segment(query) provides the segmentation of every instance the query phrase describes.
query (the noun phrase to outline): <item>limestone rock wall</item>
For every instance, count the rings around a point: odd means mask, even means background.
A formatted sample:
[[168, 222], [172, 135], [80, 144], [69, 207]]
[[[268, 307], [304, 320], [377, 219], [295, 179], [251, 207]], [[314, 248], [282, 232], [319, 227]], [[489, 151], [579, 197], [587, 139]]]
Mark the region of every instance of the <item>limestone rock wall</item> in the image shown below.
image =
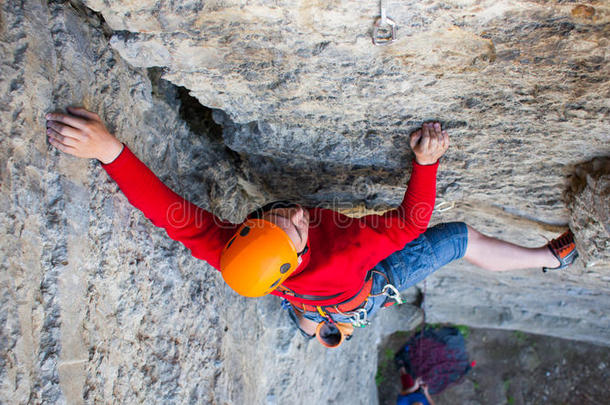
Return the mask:
[[[606, 172], [579, 164], [608, 155], [608, 6], [603, 2], [496, 1], [390, 2], [390, 14], [399, 24], [399, 42], [381, 49], [370, 45], [370, 30], [377, 6], [366, 2], [140, 1], [79, 2], [20, 0], [0, 5], [0, 403], [375, 403], [376, 346], [384, 335], [414, 326], [422, 316], [412, 305], [386, 311], [342, 348], [331, 352], [300, 338], [273, 297], [253, 301], [235, 296], [207, 264], [197, 260], [132, 208], [98, 164], [60, 154], [49, 146], [44, 135], [44, 113], [79, 104], [97, 111], [113, 131], [174, 190], [224, 218], [237, 221], [254, 207], [277, 197], [336, 207], [350, 213], [384, 209], [401, 200], [409, 170], [408, 133], [426, 119], [440, 119], [451, 131], [453, 144], [439, 176], [439, 199], [456, 205], [452, 210], [435, 214], [433, 221], [466, 219], [482, 231], [533, 246], [558, 233], [568, 222], [575, 228], [585, 259], [566, 272], [549, 274], [527, 271], [495, 276], [459, 263], [437, 272], [426, 285], [427, 319], [517, 329], [609, 345], [610, 318]], [[225, 127], [220, 135], [209, 117], [184, 105], [185, 90], [214, 111], [214, 119]], [[573, 172], [585, 181], [569, 183]], [[570, 187], [566, 207], [562, 193]]]
[[584, 260], [591, 267], [602, 267], [610, 262], [610, 158], [600, 158], [577, 166], [572, 177], [570, 187], [566, 193], [566, 201], [571, 213], [570, 228], [575, 231], [579, 241], [578, 247]]
[[[374, 384], [361, 384], [358, 390], [338, 382], [373, 378], [376, 368], [376, 346], [381, 334], [415, 326], [422, 316], [413, 308], [387, 312], [380, 320], [389, 326], [364, 332], [340, 350], [328, 354], [319, 344], [305, 344], [273, 297], [253, 301], [238, 297], [225, 286], [216, 270], [197, 260], [133, 208], [97, 163], [62, 155], [48, 145], [44, 132], [44, 113], [79, 104], [98, 111], [110, 128], [173, 189], [220, 215], [238, 221], [242, 213], [226, 207], [252, 206], [260, 196], [250, 196], [252, 176], [210, 131], [203, 133], [188, 129], [202, 122], [184, 121], [180, 116], [181, 105], [174, 88], [158, 80], [157, 73], [129, 67], [108, 44], [100, 17], [77, 4], [25, 1], [20, 4], [3, 3], [0, 13], [0, 86], [2, 94], [0, 228], [0, 404], [151, 403], [275, 403], [298, 402], [302, 398], [313, 403], [324, 403], [329, 398], [345, 398], [354, 403], [374, 403], [377, 394]], [[312, 385], [298, 386], [301, 379], [310, 381]]]
[[[86, 0], [87, 5], [101, 12], [114, 31], [110, 43], [132, 66], [161, 66], [165, 79], [187, 88], [202, 104], [218, 109], [213, 117], [223, 125], [224, 144], [239, 154], [269, 196], [341, 208], [354, 214], [383, 209], [400, 202], [409, 170], [408, 134], [425, 120], [440, 119], [452, 135], [452, 146], [444, 160], [439, 177], [439, 200], [454, 210], [434, 216], [433, 221], [462, 219], [490, 234], [531, 246], [541, 245], [571, 224], [576, 230], [584, 260], [570, 271], [558, 274], [490, 275], [476, 271], [446, 277], [430, 293], [440, 299], [432, 316], [446, 321], [465, 322], [487, 326], [522, 328], [569, 337], [607, 342], [608, 317], [595, 315], [607, 313], [608, 300], [589, 302], [589, 294], [606, 296], [608, 288], [606, 193], [598, 185], [567, 208], [569, 180], [581, 163], [607, 155], [610, 149], [608, 57], [610, 14], [607, 2], [521, 1], [388, 1], [388, 13], [398, 24], [398, 41], [386, 47], [375, 47], [371, 41], [372, 24], [379, 11], [376, 2], [314, 2], [224, 1], [202, 4], [198, 2], [122, 2], [110, 5], [102, 1]], [[546, 286], [552, 310], [525, 299]], [[564, 300], [552, 298], [558, 285], [578, 286]], [[515, 298], [507, 303], [504, 294], [486, 293], [505, 283]], [[541, 329], [529, 312], [557, 320]], [[472, 309], [480, 305], [494, 308], [485, 322]], [[459, 286], [473, 278], [470, 304]], [[558, 301], [576, 309], [574, 315], [555, 305]], [[580, 231], [586, 221], [595, 232]]]
[[[408, 154], [407, 137], [424, 119], [440, 119], [451, 131], [454, 146], [445, 159], [441, 182], [442, 198], [486, 202], [550, 224], [567, 224], [568, 214], [561, 198], [570, 165], [608, 154], [608, 57], [609, 8], [607, 2], [519, 1], [388, 1], [388, 13], [398, 24], [398, 42], [386, 47], [374, 47], [371, 40], [372, 23], [379, 12], [377, 2], [335, 1], [331, 2], [291, 1], [125, 1], [108, 3], [100, 0], [87, 0], [85, 4], [102, 13], [115, 33], [110, 44], [133, 66], [163, 66], [165, 79], [187, 88], [204, 105], [225, 111], [233, 122], [249, 125], [226, 133], [227, 146], [247, 156], [273, 190], [277, 190], [277, 171], [312, 167], [312, 174], [329, 165], [335, 174], [359, 167], [383, 169], [387, 184], [403, 187], [404, 177]], [[305, 182], [282, 177], [282, 188], [308, 202], [326, 202], [333, 186], [346, 180], [340, 176], [336, 182], [324, 177]], [[397, 203], [401, 193], [396, 189], [390, 202]]]

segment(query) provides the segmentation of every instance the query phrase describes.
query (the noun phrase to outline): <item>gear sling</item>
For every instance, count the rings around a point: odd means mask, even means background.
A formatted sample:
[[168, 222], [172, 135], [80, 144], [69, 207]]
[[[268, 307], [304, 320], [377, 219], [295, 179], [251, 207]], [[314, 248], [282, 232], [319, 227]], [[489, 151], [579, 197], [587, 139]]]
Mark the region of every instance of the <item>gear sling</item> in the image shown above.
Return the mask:
[[[317, 324], [315, 336], [322, 345], [329, 348], [335, 348], [340, 346], [344, 340], [349, 340], [353, 333], [354, 327], [366, 327], [369, 323], [367, 310], [365, 308], [369, 298], [383, 295], [387, 297], [382, 306], [388, 307], [396, 303], [400, 304], [404, 302], [399, 292], [385, 273], [377, 270], [370, 270], [365, 278], [364, 285], [357, 294], [342, 303], [322, 306], [295, 301], [289, 298], [293, 297], [310, 302], [328, 300], [336, 297], [341, 294], [329, 296], [318, 296], [298, 294], [284, 286], [280, 285], [277, 290], [283, 294], [282, 308], [286, 309], [289, 313], [290, 317], [302, 334], [307, 338], [314, 338], [300, 327], [299, 320], [296, 311], [300, 312], [301, 316], [307, 313], [318, 313], [324, 320]], [[372, 293], [373, 279], [373, 274], [379, 274], [385, 278], [386, 282], [380, 293]], [[332, 314], [338, 314], [349, 319], [349, 322], [337, 322], [333, 319]]]

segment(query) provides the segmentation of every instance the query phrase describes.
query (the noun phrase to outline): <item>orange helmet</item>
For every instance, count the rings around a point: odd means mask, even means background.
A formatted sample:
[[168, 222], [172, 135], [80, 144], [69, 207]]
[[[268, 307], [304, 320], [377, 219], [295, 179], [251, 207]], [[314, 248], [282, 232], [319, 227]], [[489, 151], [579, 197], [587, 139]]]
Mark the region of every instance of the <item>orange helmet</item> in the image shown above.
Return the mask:
[[267, 295], [283, 282], [298, 266], [298, 257], [296, 249], [290, 237], [279, 227], [271, 222], [261, 219], [247, 219], [228, 242], [221, 254], [220, 263], [221, 273], [226, 283], [240, 295], [251, 297]]

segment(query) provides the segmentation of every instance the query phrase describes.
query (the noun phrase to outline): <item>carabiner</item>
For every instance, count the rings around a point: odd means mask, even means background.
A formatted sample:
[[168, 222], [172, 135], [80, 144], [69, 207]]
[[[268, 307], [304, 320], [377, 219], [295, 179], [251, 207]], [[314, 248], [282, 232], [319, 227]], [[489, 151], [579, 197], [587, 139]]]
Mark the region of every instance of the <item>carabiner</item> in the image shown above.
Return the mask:
[[382, 294], [390, 298], [395, 300], [397, 304], [402, 304], [405, 302], [400, 293], [396, 288], [396, 287], [391, 284], [387, 284], [383, 287], [382, 292]]
[[368, 314], [366, 310], [364, 308], [360, 308], [360, 309], [353, 311], [354, 316], [350, 317], [350, 321], [354, 327], [364, 328], [365, 327], [369, 325], [370, 323], [367, 318]]
[[442, 201], [444, 202], [439, 202], [435, 207], [436, 212], [442, 213], [450, 210], [454, 208], [456, 204], [455, 201]]

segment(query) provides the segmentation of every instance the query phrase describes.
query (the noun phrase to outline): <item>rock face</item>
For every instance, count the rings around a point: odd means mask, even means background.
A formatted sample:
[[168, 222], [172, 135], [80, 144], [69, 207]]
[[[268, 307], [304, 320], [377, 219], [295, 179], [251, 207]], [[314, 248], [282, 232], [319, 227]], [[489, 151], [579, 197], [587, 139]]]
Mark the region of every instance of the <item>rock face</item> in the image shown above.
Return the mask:
[[[0, 5], [0, 183], [0, 403], [375, 403], [376, 344], [388, 333], [410, 329], [422, 316], [412, 305], [388, 310], [341, 349], [329, 351], [298, 336], [274, 297], [254, 301], [235, 296], [211, 267], [193, 258], [131, 206], [98, 164], [60, 154], [47, 144], [44, 134], [44, 113], [79, 104], [98, 112], [113, 131], [174, 190], [221, 217], [238, 222], [252, 208], [277, 197], [336, 207], [350, 213], [384, 209], [401, 201], [409, 169], [408, 133], [427, 119], [440, 119], [451, 132], [453, 144], [439, 177], [439, 199], [456, 207], [434, 215], [434, 222], [466, 219], [480, 230], [516, 242], [539, 246], [571, 223], [585, 259], [568, 271], [544, 275], [528, 271], [495, 276], [461, 263], [442, 269], [430, 279], [425, 293], [428, 319], [506, 328], [610, 344], [608, 242], [608, 174], [596, 163], [580, 164], [609, 154], [608, 9], [606, 2], [589, 3], [504, 1], [390, 2], [388, 13], [399, 25], [399, 41], [384, 48], [372, 46], [369, 33], [378, 11], [374, 2], [287, 2], [103, 1], [47, 2], [24, 0]], [[201, 104], [214, 109], [215, 125], [209, 113], [184, 94], [190, 92]], [[565, 205], [562, 198], [570, 174], [580, 180], [570, 186]]]
[[573, 176], [571, 186], [567, 193], [566, 198], [571, 214], [570, 228], [576, 232], [579, 242], [578, 248], [589, 267], [605, 267], [610, 263], [610, 158], [604, 158], [595, 160], [577, 166]]
[[[313, 169], [304, 175], [309, 181], [282, 179], [283, 189], [309, 203], [326, 202], [334, 187], [346, 180], [341, 176], [335, 181], [319, 176], [317, 183], [309, 176], [330, 165], [335, 173], [359, 167], [381, 169], [392, 185], [403, 187], [404, 172], [408, 159], [407, 135], [426, 119], [440, 119], [451, 131], [454, 146], [446, 158], [441, 179], [441, 196], [446, 199], [485, 202], [549, 224], [567, 224], [568, 214], [560, 197], [571, 165], [608, 153], [608, 67], [606, 54], [610, 16], [607, 2], [596, 2], [586, 5], [569, 2], [527, 1], [388, 1], [388, 14], [398, 23], [398, 41], [388, 47], [374, 47], [371, 40], [372, 24], [379, 11], [377, 2], [216, 1], [201, 5], [200, 1], [162, 2], [155, 1], [113, 2], [86, 0], [88, 6], [101, 12], [116, 34], [111, 39], [112, 46], [134, 67], [162, 66], [164, 78], [187, 89], [205, 106], [223, 110], [234, 122], [247, 125], [225, 134], [228, 147], [245, 155], [273, 190], [278, 190], [278, 171], [301, 172], [305, 166]], [[396, 189], [391, 199], [379, 199], [379, 203], [397, 203], [402, 194]]]
[[[328, 354], [319, 344], [305, 344], [273, 297], [254, 301], [237, 297], [225, 286], [217, 272], [192, 256], [132, 208], [98, 164], [59, 154], [47, 144], [44, 133], [44, 113], [80, 104], [98, 111], [111, 128], [173, 189], [222, 216], [239, 220], [241, 213], [225, 207], [237, 206], [252, 207], [257, 200], [247, 191], [256, 189], [235, 154], [226, 149], [202, 117], [185, 122], [179, 115], [193, 112], [176, 97], [176, 89], [159, 81], [156, 72], [150, 72], [129, 67], [108, 44], [99, 17], [86, 9], [64, 4], [44, 5], [33, 0], [18, 6], [4, 3], [0, 12], [2, 109], [0, 223], [1, 230], [0, 337], [0, 403], [22, 404], [81, 403], [283, 403], [302, 395], [315, 403], [324, 403], [328, 396], [372, 403], [376, 398], [375, 384], [365, 384], [356, 392], [349, 386], [338, 383], [315, 392], [297, 382], [304, 378], [317, 386], [374, 375], [376, 366], [376, 344], [384, 333], [412, 327], [422, 320], [415, 308], [387, 312], [379, 321], [387, 327], [365, 331], [343, 348]], [[194, 133], [190, 128], [200, 129], [207, 124], [206, 133]]]

